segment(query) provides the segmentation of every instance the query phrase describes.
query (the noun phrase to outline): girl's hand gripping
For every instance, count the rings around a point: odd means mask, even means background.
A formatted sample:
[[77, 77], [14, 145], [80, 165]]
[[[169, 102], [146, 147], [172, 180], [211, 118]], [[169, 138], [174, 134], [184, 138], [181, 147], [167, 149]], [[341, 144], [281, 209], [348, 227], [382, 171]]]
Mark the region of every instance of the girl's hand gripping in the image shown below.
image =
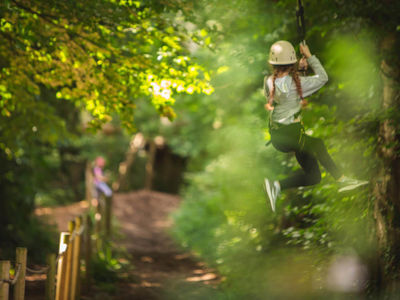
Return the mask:
[[[299, 71], [305, 72], [308, 68], [307, 58], [311, 57], [311, 53], [308, 46], [304, 43], [300, 43], [300, 51], [303, 56], [300, 60], [299, 63]], [[304, 73], [303, 75], [305, 75]]]
[[308, 68], [308, 64], [306, 58], [303, 56], [299, 61], [299, 71], [306, 71]]
[[274, 106], [268, 102], [269, 103], [267, 103], [264, 105], [265, 109], [269, 111], [273, 111], [274, 110]]
[[301, 53], [306, 59], [312, 56], [312, 55], [309, 48], [306, 44], [300, 43], [300, 51]]

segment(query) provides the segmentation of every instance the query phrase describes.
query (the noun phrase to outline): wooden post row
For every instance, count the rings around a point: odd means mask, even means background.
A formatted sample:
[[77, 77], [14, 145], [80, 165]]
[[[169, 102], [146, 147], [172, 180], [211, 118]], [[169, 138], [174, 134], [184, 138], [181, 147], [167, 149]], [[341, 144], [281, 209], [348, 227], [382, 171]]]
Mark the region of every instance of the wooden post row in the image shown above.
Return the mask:
[[56, 296], [56, 300], [67, 300], [67, 298], [65, 298], [65, 290], [67, 290], [66, 281], [66, 269], [68, 257], [68, 250], [67, 252], [69, 242], [70, 234], [69, 232], [62, 232], [60, 236], [59, 252], [60, 256], [58, 263], [57, 273]]
[[89, 161], [86, 165], [85, 176], [85, 195], [87, 202], [88, 200], [89, 208], [93, 207], [92, 206], [93, 190], [93, 175], [92, 166], [90, 162]]
[[72, 244], [72, 260], [71, 279], [71, 283], [70, 300], [74, 300], [78, 298], [79, 291], [80, 277], [80, 259], [81, 237], [79, 233], [82, 225], [81, 224], [81, 218], [76, 216], [75, 221], [75, 229], [74, 227], [75, 235]]
[[70, 221], [68, 224], [69, 234], [69, 241], [67, 246], [66, 255], [65, 276], [64, 280], [65, 280], [64, 298], [61, 300], [68, 300], [70, 299], [71, 291], [71, 279], [72, 265], [72, 261], [73, 249], [74, 239], [72, 235], [74, 230], [75, 225], [74, 221]]
[[152, 189], [154, 173], [154, 165], [156, 153], [157, 149], [155, 141], [151, 138], [149, 141], [149, 150], [147, 156], [147, 161], [145, 167], [145, 172], [146, 170], [144, 189], [146, 190], [150, 190]]
[[49, 254], [46, 259], [48, 267], [46, 280], [45, 287], [45, 299], [48, 300], [54, 300], [55, 298], [55, 285], [56, 265], [56, 255], [54, 254]]
[[98, 195], [97, 203], [97, 207], [95, 211], [94, 225], [95, 235], [95, 239], [97, 251], [100, 251], [102, 248], [102, 234], [104, 231], [104, 218], [105, 202], [103, 193]]
[[10, 267], [10, 261], [0, 261], [0, 300], [8, 300], [9, 294], [9, 283], [7, 282], [3, 282], [3, 280], [9, 280], [10, 276], [9, 277]]
[[106, 238], [110, 238], [111, 236], [111, 230], [112, 226], [111, 222], [112, 218], [112, 196], [110, 197], [105, 197], [105, 211], [104, 209], [105, 217], [104, 215], [105, 223], [105, 234]]
[[91, 258], [92, 252], [92, 221], [89, 215], [85, 215], [85, 226], [84, 239], [84, 243], [85, 257], [84, 255], [85, 263], [85, 292], [89, 292], [91, 283], [91, 264], [92, 256]]
[[20, 269], [19, 270], [18, 274], [15, 274], [15, 276], [19, 275], [15, 283], [14, 292], [14, 300], [24, 300], [25, 292], [25, 277], [26, 273], [27, 257], [27, 250], [28, 249], [20, 247], [16, 249], [16, 270]]
[[[92, 249], [91, 244], [91, 230], [92, 226], [90, 216], [86, 215], [85, 222], [84, 239], [82, 239], [80, 234], [82, 223], [82, 218], [78, 217], [73, 221], [69, 222], [69, 232], [62, 232], [60, 238], [60, 244], [59, 249], [60, 257], [57, 271], [56, 300], [74, 300], [80, 298], [80, 270], [81, 248], [82, 240], [85, 245], [85, 251], [86, 283], [87, 289], [90, 283], [90, 269], [91, 253]], [[51, 278], [55, 276], [50, 274], [50, 266], [48, 277], [49, 283], [47, 285], [52, 286], [52, 282]], [[49, 291], [45, 299], [52, 299], [50, 289], [45, 289]], [[48, 259], [50, 261], [55, 259]]]

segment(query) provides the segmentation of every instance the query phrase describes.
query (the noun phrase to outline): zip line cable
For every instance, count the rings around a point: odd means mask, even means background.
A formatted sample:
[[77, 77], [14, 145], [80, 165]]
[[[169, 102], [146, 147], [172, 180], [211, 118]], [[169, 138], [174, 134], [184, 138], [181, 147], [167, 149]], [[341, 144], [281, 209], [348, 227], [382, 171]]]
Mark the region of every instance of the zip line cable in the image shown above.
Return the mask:
[[297, 25], [298, 34], [300, 39], [303, 44], [305, 44], [305, 40], [306, 32], [304, 16], [304, 8], [301, 0], [298, 0], [297, 3], [296, 15]]

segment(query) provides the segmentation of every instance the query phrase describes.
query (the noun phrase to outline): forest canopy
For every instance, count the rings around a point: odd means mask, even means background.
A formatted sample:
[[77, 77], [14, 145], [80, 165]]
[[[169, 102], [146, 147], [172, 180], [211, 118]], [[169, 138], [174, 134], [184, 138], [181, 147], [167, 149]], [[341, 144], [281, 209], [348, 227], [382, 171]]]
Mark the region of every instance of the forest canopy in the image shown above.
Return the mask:
[[20, 147], [36, 140], [43, 143], [55, 143], [64, 132], [65, 126], [63, 118], [57, 111], [57, 102], [68, 101], [74, 106], [91, 114], [91, 126], [97, 128], [103, 123], [111, 120], [113, 114], [118, 114], [127, 129], [134, 129], [134, 111], [138, 99], [149, 99], [159, 113], [173, 119], [175, 115], [172, 108], [177, 93], [212, 93], [213, 89], [209, 83], [210, 75], [203, 67], [191, 60], [188, 47], [196, 47], [196, 43], [203, 43], [204, 33], [194, 27], [189, 28], [179, 1], [170, 1], [166, 5], [155, 1], [3, 1], [1, 7], [0, 34], [3, 40], [0, 46], [0, 60], [1, 68], [0, 87], [2, 123], [1, 127], [2, 139], [0, 146], [9, 156], [17, 155], [22, 151]]

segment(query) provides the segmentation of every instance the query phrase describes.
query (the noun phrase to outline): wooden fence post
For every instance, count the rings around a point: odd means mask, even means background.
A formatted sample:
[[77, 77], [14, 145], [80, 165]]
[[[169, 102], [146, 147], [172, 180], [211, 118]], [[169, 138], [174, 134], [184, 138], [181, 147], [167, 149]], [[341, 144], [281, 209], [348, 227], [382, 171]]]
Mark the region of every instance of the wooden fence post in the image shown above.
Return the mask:
[[148, 140], [149, 146], [149, 150], [147, 154], [147, 159], [145, 167], [145, 172], [146, 170], [144, 189], [147, 190], [151, 190], [153, 185], [154, 169], [154, 165], [156, 153], [157, 149], [156, 144], [153, 139]]
[[92, 207], [93, 189], [93, 173], [92, 166], [91, 162], [87, 162], [86, 166], [85, 175], [85, 197], [88, 202], [90, 208]]
[[97, 251], [101, 251], [103, 243], [102, 242], [104, 231], [104, 224], [105, 224], [104, 220], [105, 202], [104, 195], [101, 193], [99, 193], [98, 198], [98, 202], [97, 203], [98, 205], [95, 212], [95, 222], [94, 226], [95, 234], [95, 240]]
[[92, 249], [92, 226], [93, 228], [92, 221], [90, 215], [87, 214], [85, 217], [85, 230], [84, 234], [85, 258], [84, 256], [85, 262], [85, 292], [89, 292], [90, 288], [91, 280], [91, 271]]
[[129, 148], [125, 156], [125, 161], [121, 162], [119, 165], [119, 176], [117, 181], [113, 186], [114, 190], [116, 191], [123, 190], [127, 188], [128, 180], [128, 172], [130, 168], [133, 164], [135, 160], [135, 157], [138, 151], [144, 147], [145, 141], [145, 140], [142, 133], [138, 133], [131, 139]]
[[47, 263], [48, 267], [46, 280], [45, 287], [45, 299], [48, 300], [54, 300], [55, 298], [55, 282], [56, 262], [56, 255], [54, 254], [48, 254], [46, 258]]
[[74, 239], [72, 245], [73, 246], [72, 253], [73, 251], [72, 258], [71, 283], [70, 300], [75, 300], [77, 297], [78, 293], [78, 287], [80, 280], [80, 252], [81, 238], [79, 233], [81, 228], [81, 218], [76, 216], [75, 220]]
[[111, 237], [111, 233], [112, 223], [111, 225], [112, 217], [112, 196], [108, 197], [105, 197], [105, 208], [104, 212], [105, 216], [104, 215], [105, 223], [105, 235], [107, 239]]
[[75, 225], [74, 221], [70, 221], [68, 224], [69, 236], [69, 241], [66, 252], [66, 256], [65, 275], [65, 285], [64, 296], [63, 300], [68, 300], [70, 299], [71, 291], [71, 280], [72, 262], [74, 239], [73, 233]]
[[27, 257], [27, 249], [25, 248], [18, 247], [16, 250], [16, 270], [19, 266], [19, 272], [18, 277], [15, 284], [14, 291], [14, 300], [24, 300], [25, 292], [25, 277], [26, 273]]
[[69, 288], [66, 286], [66, 270], [67, 260], [68, 250], [67, 252], [69, 242], [70, 234], [69, 232], [62, 232], [60, 236], [59, 253], [61, 255], [59, 259], [57, 273], [56, 297], [56, 300], [68, 300], [64, 297], [65, 291], [65, 290]]
[[7, 282], [3, 282], [3, 280], [9, 280], [10, 276], [9, 274], [10, 270], [10, 261], [0, 261], [0, 300], [8, 300], [9, 294], [9, 283]]

